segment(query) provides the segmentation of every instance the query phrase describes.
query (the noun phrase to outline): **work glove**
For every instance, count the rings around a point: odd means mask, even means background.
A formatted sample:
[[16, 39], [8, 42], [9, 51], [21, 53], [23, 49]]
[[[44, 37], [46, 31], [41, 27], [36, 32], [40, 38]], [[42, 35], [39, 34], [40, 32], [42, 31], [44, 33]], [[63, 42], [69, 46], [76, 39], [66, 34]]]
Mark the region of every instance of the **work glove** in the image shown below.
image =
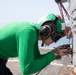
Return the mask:
[[65, 55], [72, 54], [72, 49], [71, 49], [69, 44], [64, 44], [66, 45], [62, 45], [57, 47], [53, 50], [52, 50], [54, 53], [56, 57], [56, 59], [61, 59], [61, 57]]

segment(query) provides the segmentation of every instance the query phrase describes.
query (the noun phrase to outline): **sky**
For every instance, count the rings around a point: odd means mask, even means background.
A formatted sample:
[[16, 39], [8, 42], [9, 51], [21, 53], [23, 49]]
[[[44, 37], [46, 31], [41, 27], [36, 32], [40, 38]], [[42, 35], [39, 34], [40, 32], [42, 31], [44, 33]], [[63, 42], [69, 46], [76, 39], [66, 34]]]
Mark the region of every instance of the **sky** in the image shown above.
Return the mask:
[[[35, 23], [43, 16], [47, 14], [52, 13], [60, 15], [60, 13], [57, 3], [53, 0], [0, 0], [0, 26], [2, 26], [12, 22], [14, 22], [27, 21]], [[52, 47], [60, 45], [64, 43], [68, 43], [68, 38], [67, 40], [65, 36], [64, 38], [62, 38], [59, 42], [52, 44], [49, 46], [47, 47]], [[68, 6], [68, 3], [64, 3], [65, 8], [69, 7]], [[41, 43], [41, 42], [40, 40], [39, 43], [39, 47]]]

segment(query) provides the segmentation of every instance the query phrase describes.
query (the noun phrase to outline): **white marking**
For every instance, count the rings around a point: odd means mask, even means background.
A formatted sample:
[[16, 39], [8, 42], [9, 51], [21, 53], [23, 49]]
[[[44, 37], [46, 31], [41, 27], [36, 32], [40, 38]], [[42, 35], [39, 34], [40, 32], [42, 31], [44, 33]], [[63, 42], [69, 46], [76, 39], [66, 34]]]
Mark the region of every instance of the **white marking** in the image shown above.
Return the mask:
[[66, 24], [65, 23], [61, 23], [62, 29], [62, 30], [66, 30], [65, 29]]
[[[50, 63], [50, 65], [59, 66], [64, 66], [64, 64], [55, 63], [51, 62], [53, 63]], [[74, 67], [74, 65], [67, 65], [67, 67]]]

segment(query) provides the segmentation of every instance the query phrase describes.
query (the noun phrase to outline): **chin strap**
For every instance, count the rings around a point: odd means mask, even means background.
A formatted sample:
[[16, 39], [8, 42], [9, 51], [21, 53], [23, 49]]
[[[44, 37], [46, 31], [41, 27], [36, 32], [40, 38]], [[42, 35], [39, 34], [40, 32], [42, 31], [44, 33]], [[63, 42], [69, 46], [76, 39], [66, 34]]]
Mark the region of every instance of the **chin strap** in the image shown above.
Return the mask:
[[42, 42], [41, 46], [43, 47], [44, 46], [44, 42]]

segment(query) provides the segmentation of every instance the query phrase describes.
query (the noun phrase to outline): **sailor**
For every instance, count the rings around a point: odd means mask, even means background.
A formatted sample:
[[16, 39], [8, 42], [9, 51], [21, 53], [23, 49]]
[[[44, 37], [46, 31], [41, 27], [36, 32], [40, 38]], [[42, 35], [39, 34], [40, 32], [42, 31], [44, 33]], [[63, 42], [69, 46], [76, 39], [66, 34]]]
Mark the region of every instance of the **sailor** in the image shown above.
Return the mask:
[[62, 45], [57, 47], [57, 48], [54, 49], [56, 50], [53, 50], [45, 54], [40, 54], [40, 52], [38, 46], [38, 40], [41, 40], [42, 42], [42, 47], [45, 44], [49, 46], [51, 44], [54, 42], [56, 42], [61, 38], [65, 36], [65, 25], [64, 21], [56, 16], [53, 13], [51, 14], [46, 15], [39, 20], [36, 24], [29, 22], [17, 22], [6, 25], [0, 28], [0, 75], [13, 75], [13, 74], [10, 70], [6, 65], [6, 62], [7, 64], [9, 58], [11, 58], [18, 57], [21, 70], [22, 74], [25, 75], [30, 75], [39, 71], [46, 67], [48, 65], [54, 60], [59, 59], [63, 56], [67, 54], [71, 54], [71, 50], [70, 48], [64, 49], [62, 49]]

